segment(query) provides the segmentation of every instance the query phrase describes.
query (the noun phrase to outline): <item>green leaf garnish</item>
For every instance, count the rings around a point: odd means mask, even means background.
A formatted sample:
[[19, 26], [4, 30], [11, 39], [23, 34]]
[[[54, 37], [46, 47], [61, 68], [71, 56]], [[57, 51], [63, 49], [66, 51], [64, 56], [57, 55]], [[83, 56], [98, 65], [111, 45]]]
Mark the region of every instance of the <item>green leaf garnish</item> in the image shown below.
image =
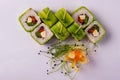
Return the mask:
[[35, 35], [39, 38], [41, 38], [41, 36], [40, 32], [36, 31], [38, 32], [35, 32]]
[[99, 28], [98, 25], [94, 25], [93, 28], [99, 32]]
[[29, 22], [26, 22], [28, 26], [34, 26], [36, 23], [31, 22], [27, 23]]
[[54, 56], [56, 57], [60, 57], [64, 55], [69, 51], [70, 47], [69, 45], [59, 45], [54, 47], [55, 51]]
[[89, 19], [89, 17], [85, 14], [84, 24], [87, 24]]

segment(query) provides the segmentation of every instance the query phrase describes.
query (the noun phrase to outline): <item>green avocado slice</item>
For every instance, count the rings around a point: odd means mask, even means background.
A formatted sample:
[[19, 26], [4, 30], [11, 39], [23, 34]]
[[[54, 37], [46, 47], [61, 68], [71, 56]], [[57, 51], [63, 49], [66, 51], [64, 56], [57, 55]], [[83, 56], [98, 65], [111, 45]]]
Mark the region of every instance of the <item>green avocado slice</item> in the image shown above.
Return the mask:
[[38, 32], [35, 32], [35, 35], [39, 38], [41, 38], [41, 36], [40, 32], [36, 31]]
[[75, 39], [77, 41], [81, 40], [85, 37], [85, 33], [79, 25], [75, 22], [70, 26], [68, 26], [70, 27], [66, 29], [72, 34], [72, 35]]
[[56, 36], [56, 37], [62, 41], [66, 39], [66, 37], [67, 39], [69, 35], [70, 35], [66, 28], [63, 26], [61, 22], [57, 22], [51, 29]]
[[70, 15], [64, 8], [61, 8], [60, 10], [55, 13], [55, 15], [65, 27], [67, 27], [73, 23], [74, 21], [72, 17]]
[[54, 13], [47, 7], [45, 8], [37, 14], [39, 15], [39, 16], [46, 25], [50, 28], [55, 24], [58, 20]]

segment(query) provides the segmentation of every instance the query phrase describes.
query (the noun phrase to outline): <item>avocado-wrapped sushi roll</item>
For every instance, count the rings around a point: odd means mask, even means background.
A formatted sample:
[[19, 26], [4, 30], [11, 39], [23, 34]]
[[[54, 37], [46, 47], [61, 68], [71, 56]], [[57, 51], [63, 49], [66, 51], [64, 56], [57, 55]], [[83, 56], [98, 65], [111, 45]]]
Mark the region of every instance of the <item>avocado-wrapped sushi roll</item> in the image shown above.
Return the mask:
[[56, 16], [59, 20], [64, 26], [65, 27], [67, 27], [73, 23], [74, 21], [72, 17], [70, 15], [64, 8], [62, 8], [55, 13]]
[[39, 17], [35, 11], [31, 8], [30, 8], [24, 12], [19, 18], [19, 21], [20, 23], [27, 32], [33, 31], [35, 27], [37, 27], [41, 22], [40, 18]]
[[106, 32], [102, 25], [97, 21], [93, 21], [85, 30], [85, 32], [91, 42], [96, 43], [100, 40], [101, 40], [103, 36], [104, 36]]
[[48, 27], [48, 26], [43, 23], [41, 23], [38, 27], [34, 29], [35, 30], [31, 32], [31, 34], [32, 38], [38, 42], [40, 44], [44, 44], [50, 40], [52, 38], [53, 34], [49, 28]]
[[38, 14], [42, 20], [49, 28], [57, 22], [58, 20], [54, 13], [47, 7], [45, 8], [41, 11], [38, 13]]
[[79, 26], [75, 21], [71, 26], [70, 25], [68, 29], [67, 29], [72, 35], [75, 39], [77, 41], [78, 41], [84, 38], [85, 37], [85, 33], [82, 29], [81, 26]]
[[64, 27], [60, 21], [58, 21], [51, 29], [57, 38], [61, 40], [62, 41], [66, 39], [66, 37], [67, 39], [69, 35], [70, 35], [66, 28]]
[[83, 27], [81, 28], [86, 28], [94, 19], [94, 18], [93, 14], [85, 7], [83, 6], [79, 8], [72, 13], [72, 16], [77, 23], [81, 26]]

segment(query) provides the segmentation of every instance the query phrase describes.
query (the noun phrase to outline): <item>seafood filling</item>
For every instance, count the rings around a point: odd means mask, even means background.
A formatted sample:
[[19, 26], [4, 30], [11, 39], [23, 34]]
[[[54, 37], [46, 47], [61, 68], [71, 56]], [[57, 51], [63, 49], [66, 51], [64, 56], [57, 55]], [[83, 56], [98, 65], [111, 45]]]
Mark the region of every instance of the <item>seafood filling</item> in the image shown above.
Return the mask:
[[95, 37], [99, 36], [99, 34], [100, 34], [98, 25], [93, 25], [93, 27], [88, 30], [88, 33], [93, 35]]
[[29, 16], [26, 21], [27, 25], [30, 26], [34, 26], [37, 22], [36, 18], [34, 17], [36, 16]]
[[39, 27], [41, 28], [34, 34], [39, 38], [45, 38], [46, 36], [46, 31], [45, 31], [43, 26]]
[[88, 23], [89, 17], [85, 14], [80, 14], [78, 17], [78, 22], [82, 24], [83, 25]]

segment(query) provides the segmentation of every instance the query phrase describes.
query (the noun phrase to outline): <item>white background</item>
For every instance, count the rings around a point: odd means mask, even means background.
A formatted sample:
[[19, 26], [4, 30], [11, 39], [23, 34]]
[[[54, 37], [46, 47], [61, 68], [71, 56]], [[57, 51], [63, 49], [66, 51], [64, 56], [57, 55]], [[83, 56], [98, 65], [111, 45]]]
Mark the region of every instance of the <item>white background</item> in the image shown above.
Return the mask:
[[64, 76], [59, 73], [52, 74], [48, 76], [47, 74], [46, 76], [46, 70], [48, 65], [46, 65], [47, 59], [47, 58], [43, 56], [40, 56], [36, 53], [38, 53], [40, 49], [43, 49], [47, 47], [47, 45], [42, 46], [38, 44], [30, 37], [29, 33], [25, 32], [20, 25], [18, 21], [18, 16], [23, 12], [30, 7], [38, 11], [39, 11], [48, 6], [49, 7], [54, 11], [56, 11], [62, 7], [66, 9], [70, 12], [74, 11], [74, 10], [83, 5], [89, 8], [100, 22], [102, 23], [107, 31], [107, 34], [105, 38], [99, 43], [98, 44], [98, 49], [96, 54], [92, 56], [93, 60], [87, 65], [83, 67], [81, 71], [74, 80], [120, 80], [120, 8], [120, 0], [0, 0], [0, 80], [69, 80], [69, 78], [65, 78]]

